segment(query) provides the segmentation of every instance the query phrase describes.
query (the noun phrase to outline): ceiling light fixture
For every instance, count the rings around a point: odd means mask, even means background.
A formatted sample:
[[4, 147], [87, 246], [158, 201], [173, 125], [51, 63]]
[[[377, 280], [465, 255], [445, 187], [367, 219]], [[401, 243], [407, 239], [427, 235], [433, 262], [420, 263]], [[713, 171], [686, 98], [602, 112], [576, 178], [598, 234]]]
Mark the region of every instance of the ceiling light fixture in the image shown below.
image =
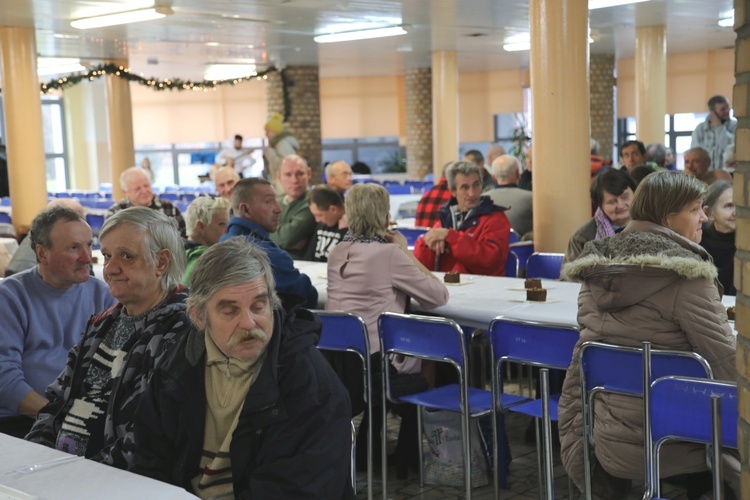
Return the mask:
[[38, 57], [37, 62], [37, 75], [42, 76], [80, 72], [88, 69], [80, 64], [80, 59], [74, 58]]
[[174, 13], [170, 7], [162, 6], [155, 6], [155, 7], [108, 14], [80, 19], [75, 20], [70, 23], [73, 28], [80, 29], [85, 29], [98, 28], [116, 25], [133, 23], [138, 22], [163, 18]]
[[[530, 33], [521, 33], [516, 35], [505, 38], [503, 46], [503, 49], [508, 52], [521, 51], [526, 51], [530, 50]], [[590, 34], [588, 40], [589, 44], [595, 41]]]
[[249, 64], [215, 64], [207, 66], [204, 76], [204, 80], [209, 81], [219, 81], [247, 77], [256, 74], [256, 65], [251, 63]]
[[617, 6], [639, 3], [649, 1], [651, 0], [589, 0], [588, 6], [589, 10], [592, 10]]
[[403, 35], [408, 33], [400, 26], [395, 26], [393, 27], [381, 28], [353, 31], [334, 33], [315, 36], [314, 41], [318, 43], [328, 43], [348, 41], [360, 40], [394, 36]]
[[717, 24], [721, 27], [734, 27], [734, 8], [729, 11], [721, 13]]

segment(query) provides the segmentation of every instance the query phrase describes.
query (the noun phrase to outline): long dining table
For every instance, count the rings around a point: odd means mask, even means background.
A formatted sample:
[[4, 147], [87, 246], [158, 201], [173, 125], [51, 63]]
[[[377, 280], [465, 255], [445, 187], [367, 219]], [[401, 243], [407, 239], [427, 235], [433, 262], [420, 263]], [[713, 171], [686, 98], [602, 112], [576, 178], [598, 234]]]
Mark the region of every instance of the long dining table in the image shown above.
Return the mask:
[[[413, 301], [413, 311], [420, 313], [426, 313], [451, 318], [461, 325], [476, 328], [487, 328], [490, 322], [498, 316], [520, 320], [538, 322], [552, 325], [577, 327], [578, 297], [581, 287], [580, 283], [551, 280], [542, 280], [542, 286], [548, 290], [546, 302], [533, 302], [525, 300], [524, 279], [473, 275], [461, 275], [461, 284], [447, 284], [450, 296], [447, 305], [432, 309], [425, 309], [417, 301]], [[319, 307], [324, 308], [327, 298], [327, 264], [318, 262], [294, 261], [297, 269], [309, 276], [319, 295]], [[726, 307], [734, 306], [736, 297], [724, 295], [722, 301]], [[442, 280], [445, 273], [434, 273]]]

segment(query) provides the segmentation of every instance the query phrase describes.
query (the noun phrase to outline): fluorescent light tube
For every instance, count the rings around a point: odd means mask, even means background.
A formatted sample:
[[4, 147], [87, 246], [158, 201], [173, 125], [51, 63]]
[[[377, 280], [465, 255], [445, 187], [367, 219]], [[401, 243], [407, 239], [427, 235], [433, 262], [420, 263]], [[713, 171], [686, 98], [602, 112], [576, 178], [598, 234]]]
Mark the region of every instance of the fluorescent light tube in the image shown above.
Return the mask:
[[721, 27], [734, 27], [734, 9], [729, 11], [721, 14], [717, 24]]
[[314, 41], [318, 43], [329, 43], [377, 38], [384, 37], [403, 35], [407, 33], [403, 28], [399, 26], [382, 28], [355, 31], [335, 33], [315, 36]]
[[153, 7], [151, 8], [141, 9], [97, 16], [75, 20], [70, 23], [73, 28], [80, 29], [87, 29], [104, 27], [138, 22], [162, 18], [173, 13], [171, 7]]
[[204, 80], [209, 81], [218, 81], [247, 77], [256, 73], [256, 64], [215, 64], [208, 66], [204, 74]]
[[80, 72], [88, 69], [80, 64], [80, 59], [76, 58], [39, 57], [37, 60], [38, 67], [37, 72], [39, 76], [53, 75], [58, 74]]
[[626, 5], [648, 1], [650, 0], [589, 0], [588, 6], [589, 10], [592, 10], [617, 6]]
[[[508, 37], [504, 40], [503, 49], [508, 52], [519, 51], [526, 51], [530, 50], [530, 33], [522, 33]], [[588, 40], [589, 44], [594, 42], [594, 39], [589, 36]]]

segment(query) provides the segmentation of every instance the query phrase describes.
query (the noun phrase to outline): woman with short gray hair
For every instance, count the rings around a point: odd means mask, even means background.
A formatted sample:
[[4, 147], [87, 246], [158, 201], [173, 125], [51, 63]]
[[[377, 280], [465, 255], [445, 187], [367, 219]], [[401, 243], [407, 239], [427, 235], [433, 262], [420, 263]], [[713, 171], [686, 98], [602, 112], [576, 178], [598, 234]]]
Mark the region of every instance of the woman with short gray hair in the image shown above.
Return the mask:
[[[368, 329], [373, 383], [378, 384], [381, 364], [377, 321], [382, 312], [405, 312], [409, 297], [416, 298], [424, 308], [437, 307], [446, 303], [449, 296], [445, 285], [420, 263], [408, 249], [405, 237], [398, 232], [389, 230], [389, 194], [382, 186], [375, 184], [355, 184], [348, 192], [345, 202], [349, 232], [331, 252], [328, 261], [328, 298], [326, 309], [352, 312], [362, 316]], [[407, 461], [416, 463], [417, 443], [415, 413], [404, 414], [396, 452], [399, 475], [405, 474]], [[392, 361], [394, 369], [401, 373], [419, 373], [422, 367], [418, 359]], [[356, 448], [360, 454], [366, 451], [366, 425], [361, 425]], [[362, 408], [362, 390], [349, 388], [352, 395], [352, 406]], [[373, 429], [380, 429], [380, 410], [374, 410]], [[374, 386], [372, 395], [380, 395], [382, 391]], [[361, 383], [361, 376], [355, 379]], [[382, 404], [378, 399], [375, 404]]]

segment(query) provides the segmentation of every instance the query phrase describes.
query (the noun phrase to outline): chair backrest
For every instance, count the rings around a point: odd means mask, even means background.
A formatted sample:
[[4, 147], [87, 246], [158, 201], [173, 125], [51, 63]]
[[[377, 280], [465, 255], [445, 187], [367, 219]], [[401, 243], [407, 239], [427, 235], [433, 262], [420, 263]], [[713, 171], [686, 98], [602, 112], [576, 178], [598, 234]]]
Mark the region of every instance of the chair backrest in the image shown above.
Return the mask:
[[370, 352], [369, 339], [366, 325], [361, 317], [353, 313], [338, 311], [314, 311], [321, 318], [322, 328], [318, 348], [326, 350], [353, 352], [358, 353], [363, 360], [369, 360]]
[[723, 446], [737, 448], [738, 397], [737, 384], [729, 382], [687, 377], [667, 376], [657, 379], [651, 386], [651, 404], [650, 409], [652, 437], [656, 446], [660, 441], [668, 439], [686, 440], [707, 444], [712, 443], [712, 398], [719, 398], [721, 408], [721, 440]]
[[514, 252], [518, 256], [519, 269], [526, 269], [527, 261], [530, 256], [534, 253], [534, 246], [533, 241], [524, 241], [522, 242], [510, 243], [510, 250]]
[[535, 366], [566, 370], [570, 364], [574, 348], [579, 338], [579, 330], [571, 327], [557, 326], [497, 317], [490, 324], [489, 332], [490, 336], [493, 361], [496, 365], [499, 361], [509, 361], [530, 364]]
[[384, 312], [380, 315], [378, 324], [381, 347], [381, 352], [385, 355], [389, 353], [403, 354], [424, 359], [451, 363], [464, 373], [466, 354], [466, 344], [462, 330], [453, 320], [444, 318]]
[[0, 223], [11, 224], [12, 222], [12, 217], [6, 212], [0, 212]]
[[511, 228], [510, 233], [509, 239], [509, 243], [516, 243], [520, 241], [520, 236], [518, 232], [514, 229]]
[[389, 194], [393, 195], [402, 194], [411, 194], [412, 190], [411, 186], [405, 186], [397, 183], [395, 184], [384, 184]]
[[[590, 341], [582, 344], [579, 353], [579, 358], [582, 390], [586, 392], [600, 391], [637, 396], [643, 396], [643, 349], [638, 347], [628, 347]], [[699, 378], [712, 378], [713, 374], [707, 361], [698, 353], [666, 350], [651, 350], [651, 380], [670, 375], [685, 376]]]
[[105, 198], [101, 198], [96, 200], [95, 204], [95, 208], [100, 209], [108, 209], [113, 205], [113, 201], [110, 199]]
[[407, 245], [410, 247], [413, 247], [417, 239], [422, 235], [429, 231], [429, 228], [425, 227], [398, 227], [397, 230], [404, 235], [407, 241]]
[[86, 214], [86, 220], [91, 228], [94, 235], [98, 235], [105, 221], [105, 215], [90, 214]]
[[564, 256], [562, 253], [540, 253], [536, 252], [531, 254], [528, 258], [526, 266], [526, 278], [532, 278], [559, 279]]
[[506, 277], [518, 277], [519, 269], [519, 259], [517, 255], [513, 251], [509, 251], [505, 264], [504, 268]]

